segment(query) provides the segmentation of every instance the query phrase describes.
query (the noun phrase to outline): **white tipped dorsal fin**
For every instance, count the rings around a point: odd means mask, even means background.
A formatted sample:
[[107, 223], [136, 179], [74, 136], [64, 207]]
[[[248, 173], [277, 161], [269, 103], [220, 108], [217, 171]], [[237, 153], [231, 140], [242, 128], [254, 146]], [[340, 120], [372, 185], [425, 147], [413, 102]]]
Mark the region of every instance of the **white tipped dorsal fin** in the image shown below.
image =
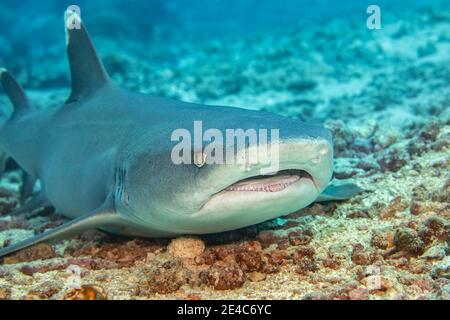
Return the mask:
[[70, 66], [72, 91], [70, 96], [68, 102], [76, 101], [81, 98], [91, 95], [101, 88], [109, 82], [109, 78], [103, 65], [97, 54], [89, 35], [79, 15], [73, 11], [65, 11], [65, 21], [67, 48], [67, 52]]
[[8, 96], [12, 104], [14, 109], [12, 114], [12, 118], [13, 117], [25, 112], [29, 109], [29, 103], [25, 93], [21, 85], [17, 81], [6, 69], [0, 68], [0, 81], [3, 88], [5, 92]]

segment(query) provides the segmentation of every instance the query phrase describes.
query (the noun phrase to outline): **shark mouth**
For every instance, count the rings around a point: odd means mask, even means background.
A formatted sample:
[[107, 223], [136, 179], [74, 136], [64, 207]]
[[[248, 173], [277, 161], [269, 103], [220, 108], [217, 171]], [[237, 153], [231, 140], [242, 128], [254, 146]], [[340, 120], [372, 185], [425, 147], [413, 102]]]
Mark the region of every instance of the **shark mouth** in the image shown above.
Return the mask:
[[236, 182], [223, 190], [223, 191], [228, 192], [278, 192], [283, 190], [302, 179], [309, 179], [313, 182], [313, 179], [310, 174], [305, 171], [301, 170], [281, 170], [276, 175], [270, 176], [265, 175], [255, 176], [245, 179]]
[[[318, 189], [314, 179], [309, 173], [303, 170], [290, 169], [280, 171], [275, 175], [257, 175], [240, 180], [232, 184], [218, 192], [210, 196], [202, 206], [198, 209], [198, 216], [204, 216], [210, 213], [218, 214], [218, 219], [226, 219], [230, 214], [236, 217], [237, 221], [244, 219], [247, 225], [258, 223], [281, 215], [280, 213], [287, 214], [295, 211], [309, 204], [317, 197]], [[243, 216], [245, 212], [248, 214]]]

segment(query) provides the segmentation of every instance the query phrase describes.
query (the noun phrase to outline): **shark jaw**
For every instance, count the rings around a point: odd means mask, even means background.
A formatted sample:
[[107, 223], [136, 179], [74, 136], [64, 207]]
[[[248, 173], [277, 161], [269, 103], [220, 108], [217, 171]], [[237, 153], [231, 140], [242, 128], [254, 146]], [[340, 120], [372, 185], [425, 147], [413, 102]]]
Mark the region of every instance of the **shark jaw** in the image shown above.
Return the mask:
[[[312, 177], [305, 171], [292, 169], [290, 170], [282, 170], [278, 174], [271, 176], [254, 176], [246, 179], [240, 180], [217, 193], [211, 196], [195, 216], [201, 223], [204, 233], [209, 233], [221, 231], [231, 230], [258, 223], [292, 213], [312, 203], [320, 193]], [[215, 223], [210, 223], [210, 221], [215, 221]]]
[[312, 176], [304, 170], [292, 169], [278, 171], [277, 174], [268, 176], [264, 175], [254, 176], [240, 180], [234, 183], [217, 193], [212, 195], [203, 206], [200, 211], [208, 211], [209, 208], [216, 208], [224, 205], [230, 209], [238, 204], [242, 207], [246, 207], [243, 202], [251, 203], [255, 201], [275, 201], [279, 199], [283, 199], [296, 192], [309, 190], [307, 193], [319, 193]]
[[235, 183], [224, 189], [221, 193], [234, 192], [279, 192], [285, 189], [291, 185], [297, 182], [303, 178], [312, 179], [311, 175], [305, 171], [301, 170], [283, 170], [272, 176], [256, 176], [241, 180]]

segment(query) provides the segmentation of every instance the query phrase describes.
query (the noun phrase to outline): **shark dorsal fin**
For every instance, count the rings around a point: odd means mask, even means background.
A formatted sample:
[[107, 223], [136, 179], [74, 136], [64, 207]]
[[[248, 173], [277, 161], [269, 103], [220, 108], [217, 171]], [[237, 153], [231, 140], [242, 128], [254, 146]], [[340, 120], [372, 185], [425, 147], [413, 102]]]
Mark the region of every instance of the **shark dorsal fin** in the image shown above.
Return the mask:
[[86, 29], [79, 16], [74, 12], [70, 11], [66, 11], [65, 16], [65, 21], [67, 48], [67, 52], [70, 66], [72, 91], [67, 103], [73, 102], [85, 97], [90, 96], [108, 83], [109, 83], [109, 77], [101, 61], [98, 56], [94, 46]]
[[22, 87], [12, 75], [5, 69], [0, 69], [0, 81], [2, 86], [4, 90], [8, 96], [13, 106], [13, 110], [12, 117], [14, 117], [18, 115], [26, 112], [30, 107], [29, 102], [24, 91]]

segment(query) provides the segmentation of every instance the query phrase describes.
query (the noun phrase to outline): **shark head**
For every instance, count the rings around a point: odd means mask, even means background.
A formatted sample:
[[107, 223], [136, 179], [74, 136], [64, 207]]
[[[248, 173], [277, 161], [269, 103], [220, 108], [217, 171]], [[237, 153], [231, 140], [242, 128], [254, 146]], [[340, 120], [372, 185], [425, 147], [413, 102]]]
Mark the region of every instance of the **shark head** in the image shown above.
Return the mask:
[[[167, 120], [155, 134], [149, 135], [145, 133], [126, 146], [129, 157], [124, 161], [118, 199], [120, 208], [138, 220], [140, 225], [146, 224], [166, 234], [202, 234], [226, 231], [240, 228], [292, 213], [312, 203], [329, 183], [332, 176], [333, 152], [331, 134], [327, 129], [317, 126], [313, 126], [270, 113], [223, 107], [208, 107], [191, 105], [186, 108], [182, 107], [173, 112], [183, 113], [183, 120]], [[237, 132], [244, 133], [245, 143], [239, 143]], [[195, 146], [199, 133], [203, 139]], [[255, 136], [259, 138], [256, 144], [251, 142]], [[180, 152], [180, 144], [188, 146]], [[182, 156], [186, 163], [173, 156]], [[198, 118], [202, 119], [200, 130]], [[231, 132], [235, 134], [231, 140]]]

